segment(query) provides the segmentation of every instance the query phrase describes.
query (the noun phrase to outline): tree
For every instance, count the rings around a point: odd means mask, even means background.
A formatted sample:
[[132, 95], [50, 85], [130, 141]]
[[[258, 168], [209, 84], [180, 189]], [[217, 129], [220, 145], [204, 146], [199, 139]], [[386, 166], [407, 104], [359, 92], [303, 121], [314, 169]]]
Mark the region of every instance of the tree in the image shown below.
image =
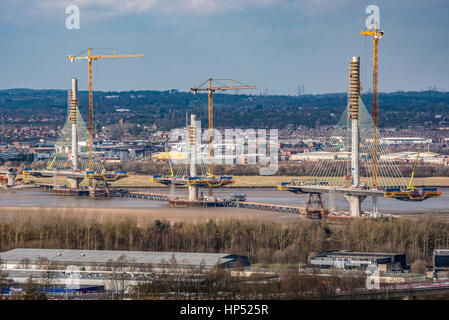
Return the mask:
[[0, 299], [1, 299], [3, 295], [3, 291], [8, 285], [8, 274], [6, 270], [6, 266], [3, 261], [4, 260], [0, 259]]
[[21, 259], [17, 267], [17, 269], [28, 269], [30, 265], [30, 260], [28, 258], [25, 258]]
[[41, 269], [45, 270], [45, 273], [44, 271], [40, 280], [41, 287], [46, 291], [53, 287], [54, 282], [54, 278], [56, 277], [54, 270], [57, 270], [58, 266], [55, 262], [48, 261], [48, 258], [45, 262], [45, 264], [41, 265]]
[[130, 291], [131, 287], [130, 283], [131, 277], [126, 271], [129, 271], [131, 274], [134, 270], [134, 263], [130, 262], [125, 255], [121, 255], [115, 262], [112, 262], [111, 269], [112, 271], [109, 277], [108, 281], [109, 285], [113, 291], [113, 298], [117, 299], [122, 300], [125, 296]]
[[27, 280], [26, 284], [25, 285], [25, 290], [23, 294], [23, 299], [26, 300], [46, 300], [46, 296], [45, 293], [40, 292], [40, 285], [36, 282], [33, 279], [31, 275]]
[[416, 259], [411, 265], [411, 269], [413, 273], [421, 274], [425, 274], [426, 269], [427, 265], [426, 261], [425, 261], [421, 259]]

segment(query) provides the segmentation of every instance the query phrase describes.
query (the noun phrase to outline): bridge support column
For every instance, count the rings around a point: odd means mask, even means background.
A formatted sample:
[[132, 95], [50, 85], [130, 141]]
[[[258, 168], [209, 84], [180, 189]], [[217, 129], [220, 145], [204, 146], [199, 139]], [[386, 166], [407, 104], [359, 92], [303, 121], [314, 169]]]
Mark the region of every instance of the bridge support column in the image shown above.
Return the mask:
[[198, 187], [194, 186], [189, 186], [189, 200], [198, 200]]
[[72, 78], [72, 88], [70, 92], [69, 103], [70, 108], [69, 111], [69, 116], [71, 124], [72, 134], [72, 169], [77, 171], [78, 167], [78, 137], [77, 126], [76, 119], [77, 121], [78, 100], [77, 95], [78, 97], [78, 83], [76, 78]]
[[72, 189], [76, 189], [79, 188], [80, 183], [85, 179], [83, 178], [67, 178], [68, 183], [70, 184], [70, 188]]
[[349, 116], [351, 120], [351, 132], [352, 136], [351, 143], [351, 170], [352, 184], [355, 188], [360, 186], [359, 158], [360, 156], [359, 145], [360, 147], [359, 124], [359, 97], [361, 89], [360, 85], [359, 70], [359, 57], [353, 57], [349, 64], [349, 89], [348, 94]]
[[[196, 177], [197, 174], [196, 169], [196, 163], [197, 153], [196, 155], [197, 142], [196, 144], [197, 136], [196, 115], [192, 113], [191, 118], [191, 122], [189, 128], [189, 135], [190, 157], [190, 177]], [[189, 200], [198, 200], [198, 187], [193, 185], [191, 185], [187, 188], [189, 188]]]
[[361, 215], [361, 204], [366, 198], [366, 196], [354, 195], [345, 195], [345, 197], [348, 201], [350, 205], [350, 215], [353, 217], [360, 217]]
[[377, 198], [378, 197], [374, 195], [373, 197], [372, 195], [372, 212], [374, 217], [377, 217], [378, 215]]
[[16, 185], [16, 175], [17, 174], [9, 172], [11, 173], [7, 173], [7, 180], [8, 178], [7, 185], [9, 187], [11, 187]]

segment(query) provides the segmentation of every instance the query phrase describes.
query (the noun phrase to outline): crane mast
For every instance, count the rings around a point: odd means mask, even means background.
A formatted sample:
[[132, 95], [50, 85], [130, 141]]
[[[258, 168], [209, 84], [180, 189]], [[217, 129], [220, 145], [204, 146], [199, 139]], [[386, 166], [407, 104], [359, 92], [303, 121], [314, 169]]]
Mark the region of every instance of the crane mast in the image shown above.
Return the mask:
[[373, 131], [373, 170], [373, 184], [377, 186], [378, 168], [378, 105], [378, 69], [379, 47], [379, 40], [382, 39], [384, 32], [378, 28], [377, 22], [376, 24], [375, 22], [374, 31], [362, 31], [361, 34], [367, 36], [373, 36], [373, 95], [372, 114], [373, 124], [374, 122]]
[[[237, 90], [242, 89], [254, 89], [257, 87], [250, 85], [245, 85], [243, 84], [236, 86], [233, 85], [233, 79], [214, 79], [210, 78], [202, 83], [199, 87], [190, 89], [195, 94], [198, 92], [204, 91], [208, 92], [208, 113], [209, 135], [209, 168], [208, 166], [209, 175], [213, 176], [213, 159], [214, 155], [213, 138], [213, 93], [216, 91]], [[223, 84], [218, 81], [229, 81], [229, 85]], [[213, 87], [213, 83], [217, 83], [218, 86]], [[208, 86], [204, 87], [205, 84], [208, 84]]]

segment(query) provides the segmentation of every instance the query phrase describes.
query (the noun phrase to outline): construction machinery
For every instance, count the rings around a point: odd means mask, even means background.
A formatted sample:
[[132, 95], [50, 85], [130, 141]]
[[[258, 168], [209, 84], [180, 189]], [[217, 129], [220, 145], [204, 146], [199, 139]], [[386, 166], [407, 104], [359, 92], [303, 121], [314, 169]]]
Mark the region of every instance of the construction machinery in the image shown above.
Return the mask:
[[203, 187], [207, 187], [209, 190], [209, 195], [212, 196], [212, 189], [222, 187], [234, 183], [233, 177], [223, 176], [216, 176], [209, 174], [197, 174], [197, 164], [198, 157], [197, 152], [200, 151], [200, 134], [195, 115], [191, 115], [191, 122], [188, 128], [188, 138], [186, 142], [186, 152], [185, 156], [186, 164], [190, 162], [190, 168], [184, 168], [186, 169], [184, 173], [180, 175], [179, 174], [175, 175], [171, 166], [171, 161], [170, 157], [171, 153], [166, 153], [169, 161], [171, 174], [170, 176], [162, 175], [154, 175], [152, 178], [152, 182], [173, 186], [189, 186], [189, 201], [198, 201], [198, 188]]
[[[396, 161], [380, 156], [390, 154], [387, 145], [381, 141], [378, 130], [377, 95], [378, 41], [383, 34], [376, 25], [374, 31], [361, 33], [367, 35], [371, 35], [375, 38], [374, 53], [374, 87], [373, 116], [370, 115], [360, 96], [361, 87], [359, 69], [359, 57], [354, 57], [349, 63], [349, 78], [348, 105], [330, 137], [323, 148], [323, 151], [337, 153], [345, 151], [351, 156], [347, 159], [319, 159], [312, 169], [308, 179], [301, 181], [282, 182], [277, 189], [299, 194], [301, 193], [310, 194], [306, 209], [308, 216], [322, 218], [327, 216], [321, 199], [315, 195], [325, 193], [331, 194], [340, 193], [347, 199], [350, 205], [350, 216], [357, 217], [362, 215], [361, 204], [367, 197], [372, 197], [373, 215], [377, 217], [377, 197], [391, 198], [406, 201], [422, 201], [434, 197], [438, 197], [442, 194], [434, 187], [424, 187], [419, 192], [413, 185], [413, 179], [416, 166], [416, 162], [408, 188]], [[364, 182], [361, 181], [360, 168], [360, 163], [364, 163], [365, 171]], [[350, 167], [351, 175], [347, 173]]]
[[387, 188], [384, 193], [384, 197], [389, 198], [393, 198], [398, 200], [407, 201], [422, 201], [427, 199], [441, 196], [441, 192], [435, 187], [422, 187], [422, 190], [418, 190], [416, 187], [411, 190], [403, 190], [399, 188]]
[[63, 149], [68, 143], [66, 140], [61, 147], [60, 146], [59, 150], [56, 150], [55, 155], [54, 154], [53, 158], [48, 164], [46, 168], [46, 170], [50, 170], [54, 169], [53, 166], [58, 157], [61, 153]]
[[383, 30], [378, 29], [378, 25], [376, 22], [373, 31], [362, 31], [361, 34], [365, 36], [373, 36], [373, 91], [372, 114], [372, 119], [374, 124], [373, 129], [373, 178], [376, 185], [377, 185], [378, 167], [378, 71], [379, 49], [379, 40], [382, 39], [384, 33]]
[[410, 181], [408, 186], [407, 189], [411, 190], [415, 189], [413, 182], [414, 176], [418, 161], [419, 161], [419, 157], [421, 150], [422, 146], [422, 142], [421, 141], [417, 155], [417, 157], [414, 164], [413, 170], [412, 172]]
[[[198, 92], [208, 92], [208, 110], [209, 132], [209, 164], [208, 171], [209, 175], [213, 176], [213, 160], [214, 156], [213, 137], [213, 93], [216, 91], [239, 90], [244, 89], [255, 89], [256, 87], [252, 85], [247, 85], [239, 82], [232, 79], [214, 79], [210, 78], [204, 82], [196, 88], [191, 88], [191, 91], [195, 94]], [[222, 81], [229, 82], [229, 84], [224, 83]], [[237, 87], [234, 83], [238, 83]]]
[[235, 182], [232, 176], [225, 176], [203, 177], [199, 176], [191, 177], [187, 175], [181, 177], [177, 177], [164, 175], [153, 175], [151, 181], [155, 183], [160, 183], [165, 185], [188, 186], [192, 186], [210, 188], [217, 188], [222, 187], [226, 185], [232, 184]]
[[[201, 142], [199, 138], [201, 133], [197, 131], [195, 116], [193, 115], [190, 126], [186, 125], [189, 131], [189, 138], [186, 146], [190, 146], [185, 156], [186, 162], [190, 161], [190, 169], [180, 175], [175, 175], [171, 166], [171, 158], [169, 159], [171, 175], [154, 175], [151, 182], [160, 183], [165, 185], [178, 186], [187, 186], [191, 189], [201, 187], [205, 187], [209, 189], [209, 197], [213, 196], [212, 188], [219, 188], [234, 183], [233, 177], [227, 176], [215, 176], [213, 168], [214, 153], [213, 138], [213, 93], [217, 91], [237, 90], [248, 89], [255, 89], [256, 87], [251, 85], [247, 85], [231, 79], [214, 79], [210, 78], [195, 88], [190, 89], [195, 94], [199, 92], [208, 92], [208, 112], [209, 136], [208, 149], [209, 153], [208, 166], [208, 172], [198, 175], [196, 171], [197, 151], [201, 153]], [[169, 158], [174, 154], [173, 152], [167, 153], [166, 151], [165, 155]], [[198, 198], [192, 194], [191, 200]]]
[[390, 198], [394, 198], [399, 200], [408, 201], [422, 201], [433, 197], [437, 197], [441, 196], [441, 192], [435, 187], [422, 187], [421, 191], [417, 189], [414, 185], [413, 181], [417, 165], [418, 164], [422, 146], [422, 142], [421, 142], [413, 168], [409, 184], [405, 190], [397, 189], [386, 189], [384, 196]]
[[89, 128], [88, 126], [89, 134], [89, 170], [93, 170], [93, 95], [92, 72], [92, 62], [101, 59], [127, 58], [133, 58], [144, 57], [144, 54], [116, 54], [116, 49], [114, 49], [114, 53], [111, 55], [92, 55], [92, 47], [87, 49], [88, 56], [78, 56], [86, 51], [86, 50], [74, 56], [70, 55], [66, 58], [72, 62], [75, 60], [83, 59], [88, 61], [88, 76], [89, 114]]
[[[172, 168], [170, 166], [171, 176], [156, 175], [151, 178], [153, 182], [174, 186], [189, 186], [189, 201], [196, 201], [198, 198], [198, 187], [206, 187], [209, 191], [209, 199], [213, 199], [213, 188], [219, 188], [234, 183], [233, 177], [227, 176], [215, 176], [213, 168], [214, 153], [213, 138], [213, 93], [217, 91], [237, 90], [248, 89], [255, 89], [256, 87], [251, 85], [247, 85], [231, 79], [214, 79], [210, 78], [195, 88], [190, 89], [195, 94], [199, 92], [208, 92], [208, 108], [209, 140], [208, 147], [209, 153], [208, 170], [207, 174], [201, 175], [197, 175], [196, 168], [197, 148], [200, 153], [201, 148], [196, 125], [196, 120], [195, 115], [191, 115], [191, 123], [188, 127], [189, 133], [189, 142], [187, 143], [190, 147], [188, 153], [187, 158], [190, 158], [190, 167], [189, 174], [174, 176]], [[216, 201], [213, 201], [215, 206]]]

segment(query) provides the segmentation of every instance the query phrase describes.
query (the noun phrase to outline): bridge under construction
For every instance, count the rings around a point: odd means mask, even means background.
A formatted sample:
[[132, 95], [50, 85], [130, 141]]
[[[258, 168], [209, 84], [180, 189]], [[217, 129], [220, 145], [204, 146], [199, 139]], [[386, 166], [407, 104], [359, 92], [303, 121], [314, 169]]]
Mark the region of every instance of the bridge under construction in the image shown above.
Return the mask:
[[[380, 138], [378, 128], [377, 82], [378, 72], [378, 46], [384, 32], [376, 25], [374, 31], [363, 31], [363, 35], [373, 37], [373, 106], [372, 118], [361, 98], [360, 57], [353, 57], [349, 62], [349, 82], [347, 106], [323, 150], [336, 156], [332, 159], [322, 159], [316, 163], [307, 179], [300, 181], [295, 180], [281, 183], [278, 189], [296, 193], [304, 193], [309, 194], [305, 212], [309, 217], [322, 218], [328, 216], [328, 211], [323, 205], [321, 194], [342, 193], [349, 203], [351, 216], [357, 217], [361, 215], [361, 204], [368, 197], [372, 197], [373, 215], [377, 215], [377, 197], [383, 197], [405, 201], [421, 201], [442, 195], [436, 188], [424, 187], [420, 191], [413, 183], [414, 170], [408, 185], [395, 162], [388, 157], [389, 152], [387, 146]], [[67, 182], [64, 186], [52, 187], [52, 192], [59, 195], [83, 195], [88, 194], [94, 197], [110, 197], [109, 184], [128, 177], [128, 173], [123, 171], [107, 172], [102, 161], [93, 149], [92, 61], [102, 58], [121, 58], [144, 57], [140, 55], [108, 55], [93, 56], [88, 48], [88, 57], [68, 56], [69, 60], [88, 59], [89, 89], [89, 122], [87, 128], [79, 111], [78, 80], [73, 77], [68, 94], [68, 113], [67, 120], [55, 145], [54, 151], [44, 169], [18, 169], [10, 168], [0, 172], [9, 187], [15, 187], [17, 174], [37, 177], [64, 177]], [[193, 113], [190, 117], [190, 125], [186, 125], [185, 165], [180, 165], [175, 175], [169, 159], [171, 175], [153, 175], [152, 181], [172, 188], [173, 194], [175, 186], [184, 186], [189, 188], [189, 199], [168, 199], [171, 206], [196, 206], [200, 203], [204, 206], [227, 206], [213, 197], [213, 190], [234, 184], [233, 176], [215, 175], [213, 170], [214, 156], [213, 129], [213, 93], [220, 91], [256, 88], [230, 79], [209, 79], [197, 88], [190, 88], [193, 93], [208, 92], [209, 141], [208, 148], [209, 157], [207, 164], [203, 163], [200, 126]], [[206, 188], [209, 192], [208, 196], [199, 196], [199, 188]], [[89, 187], [80, 186], [83, 180], [88, 180]], [[267, 207], [258, 205], [248, 207]]]
[[[95, 153], [91, 153], [89, 149], [89, 134], [85, 124], [79, 111], [78, 88], [78, 80], [74, 77], [71, 81], [71, 87], [68, 91], [68, 114], [66, 122], [57, 141], [56, 140], [54, 151], [50, 157], [44, 169], [22, 168], [24, 169], [10, 169], [5, 172], [0, 173], [7, 176], [7, 187], [16, 187], [16, 176], [20, 174], [24, 174], [27, 180], [29, 176], [40, 178], [54, 178], [61, 177], [66, 179], [67, 183], [56, 188], [52, 188], [52, 192], [56, 194], [79, 195], [86, 194], [96, 197], [109, 197], [110, 193], [109, 188], [109, 184], [129, 176], [127, 172], [120, 171], [116, 172], [106, 172], [103, 162], [100, 159]], [[89, 181], [89, 187], [80, 188], [80, 185], [83, 180]]]
[[[247, 85], [231, 79], [214, 79], [210, 78], [196, 88], [191, 88], [191, 91], [195, 94], [199, 92], [208, 92], [208, 122], [209, 126], [208, 135], [209, 139], [208, 148], [209, 153], [207, 169], [203, 163], [203, 158], [199, 155], [202, 154], [200, 125], [196, 119], [196, 115], [191, 114], [190, 124], [187, 128], [185, 167], [181, 165], [175, 176], [172, 166], [170, 176], [162, 175], [154, 175], [151, 181], [169, 186], [173, 188], [177, 186], [188, 186], [189, 190], [189, 196], [188, 201], [182, 200], [182, 206], [189, 206], [187, 205], [198, 206], [198, 201], [202, 202], [206, 205], [214, 204], [220, 207], [220, 202], [212, 196], [214, 188], [220, 188], [234, 183], [232, 176], [222, 176], [214, 175], [214, 160], [215, 156], [214, 152], [213, 119], [213, 94], [217, 91], [221, 91], [247, 89], [255, 89], [255, 86]], [[199, 199], [198, 189], [202, 187], [208, 189], [208, 196]], [[170, 204], [176, 206], [176, 200], [172, 200]], [[198, 174], [197, 169], [197, 165], [202, 172]], [[222, 82], [228, 81], [229, 85]]]
[[335, 154], [335, 159], [323, 159], [318, 161], [313, 168], [308, 179], [301, 181], [293, 181], [281, 183], [277, 189], [298, 193], [308, 193], [309, 195], [306, 211], [310, 215], [325, 217], [328, 213], [321, 200], [321, 193], [342, 193], [349, 202], [351, 216], [361, 216], [361, 203], [366, 197], [371, 196], [373, 206], [372, 211], [375, 217], [378, 213], [377, 206], [377, 197], [382, 196], [393, 199], [415, 201], [422, 201], [434, 197], [438, 197], [442, 194], [435, 188], [423, 188], [422, 192], [413, 186], [413, 174], [410, 182], [407, 187], [406, 182], [395, 162], [385, 157], [389, 152], [386, 144], [382, 143], [376, 126], [360, 96], [361, 87], [360, 80], [360, 57], [353, 57], [349, 64], [349, 81], [348, 104], [334, 131], [323, 148], [323, 152], [331, 152]]
[[[213, 175], [211, 170], [213, 166], [212, 162], [209, 162], [209, 171], [205, 171], [205, 167], [202, 162], [201, 151], [201, 145], [200, 141], [201, 133], [197, 124], [196, 115], [192, 114], [191, 117], [190, 124], [188, 127], [188, 136], [186, 140], [186, 154], [185, 163], [180, 165], [178, 172], [176, 176], [171, 168], [172, 173], [170, 176], [160, 175], [154, 175], [151, 181], [175, 188], [177, 186], [188, 186], [189, 190], [189, 194], [188, 201], [182, 200], [178, 200], [183, 202], [183, 206], [188, 206], [189, 202], [193, 206], [197, 206], [197, 202], [212, 203], [219, 205], [217, 201], [213, 197], [213, 188], [220, 188], [234, 183], [232, 176], [219, 176]], [[199, 198], [199, 189], [201, 187], [209, 189], [209, 193], [208, 197]], [[176, 199], [169, 203], [176, 207]], [[198, 165], [200, 170], [203, 169], [203, 172], [198, 174]]]

